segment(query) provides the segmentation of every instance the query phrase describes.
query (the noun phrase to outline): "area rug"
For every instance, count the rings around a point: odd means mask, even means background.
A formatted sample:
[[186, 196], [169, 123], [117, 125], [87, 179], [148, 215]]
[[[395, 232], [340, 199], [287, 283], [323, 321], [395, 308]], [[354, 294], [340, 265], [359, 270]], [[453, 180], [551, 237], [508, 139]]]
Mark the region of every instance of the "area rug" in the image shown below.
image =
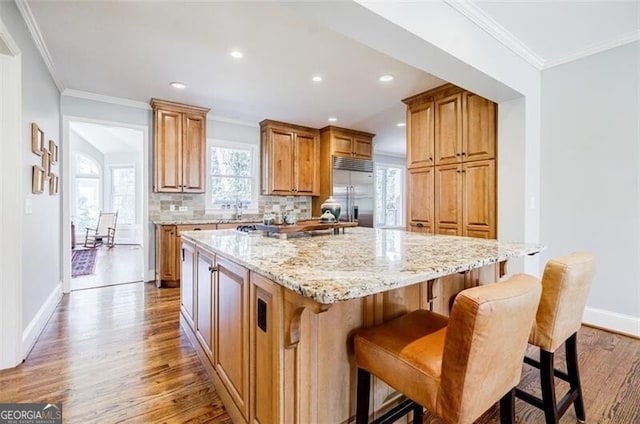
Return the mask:
[[84, 250], [76, 250], [72, 252], [72, 277], [92, 274], [95, 268], [97, 249], [86, 249]]

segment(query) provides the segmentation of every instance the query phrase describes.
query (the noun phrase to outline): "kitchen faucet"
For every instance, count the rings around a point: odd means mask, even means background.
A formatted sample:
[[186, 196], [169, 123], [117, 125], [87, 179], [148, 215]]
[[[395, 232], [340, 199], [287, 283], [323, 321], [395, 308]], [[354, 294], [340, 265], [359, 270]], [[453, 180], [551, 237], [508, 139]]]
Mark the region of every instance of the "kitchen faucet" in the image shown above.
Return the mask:
[[235, 208], [235, 218], [233, 219], [241, 219], [242, 217], [242, 211], [243, 205], [241, 200], [237, 199], [234, 206]]

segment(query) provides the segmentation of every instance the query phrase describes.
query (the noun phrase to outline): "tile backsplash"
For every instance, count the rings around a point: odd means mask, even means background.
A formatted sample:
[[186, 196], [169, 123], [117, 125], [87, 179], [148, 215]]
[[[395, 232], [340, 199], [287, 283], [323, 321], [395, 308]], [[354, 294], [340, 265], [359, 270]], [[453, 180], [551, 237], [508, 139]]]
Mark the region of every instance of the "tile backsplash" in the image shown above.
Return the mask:
[[[206, 194], [156, 193], [150, 193], [149, 200], [149, 213], [151, 221], [160, 220], [169, 220], [177, 218], [192, 219], [204, 219], [208, 218], [217, 219], [229, 219], [234, 212], [234, 210], [206, 213]], [[311, 218], [312, 199], [308, 196], [259, 196], [259, 207], [258, 214], [243, 213], [243, 218], [261, 220], [263, 212], [269, 212], [274, 211], [283, 212], [292, 210], [297, 213], [299, 219]], [[179, 211], [180, 207], [186, 207], [187, 211]], [[170, 211], [171, 205], [175, 205], [175, 211]]]

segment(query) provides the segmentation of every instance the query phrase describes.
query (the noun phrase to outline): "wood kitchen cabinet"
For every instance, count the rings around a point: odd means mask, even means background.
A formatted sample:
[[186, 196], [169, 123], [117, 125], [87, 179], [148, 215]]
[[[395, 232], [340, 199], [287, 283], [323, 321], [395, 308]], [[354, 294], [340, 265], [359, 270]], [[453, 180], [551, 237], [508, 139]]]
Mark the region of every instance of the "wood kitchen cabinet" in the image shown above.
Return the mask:
[[165, 192], [204, 193], [205, 189], [206, 139], [206, 115], [210, 109], [155, 99], [151, 99], [151, 105], [153, 110], [154, 124], [154, 192]]
[[262, 194], [279, 195], [297, 195], [314, 196], [318, 195], [319, 179], [320, 179], [318, 163], [319, 151], [319, 141], [318, 130], [291, 124], [268, 120], [260, 122], [261, 130], [261, 157], [262, 161], [261, 184]]
[[183, 261], [181, 249], [180, 232], [185, 231], [212, 230], [217, 228], [217, 224], [205, 224], [187, 225], [183, 224], [177, 225], [166, 225], [156, 224], [155, 252], [155, 278], [157, 287], [178, 287], [180, 283], [181, 273], [181, 265]]
[[[196, 295], [196, 306], [194, 331], [205, 353], [211, 362], [215, 363], [214, 353], [215, 349], [213, 344], [215, 323], [214, 318], [214, 286], [216, 282], [216, 274], [217, 270], [215, 254], [201, 248], [198, 248], [192, 261], [195, 265], [195, 270], [197, 277], [196, 289], [193, 291]], [[183, 241], [183, 248], [190, 243], [187, 241]]]
[[319, 163], [321, 176], [320, 181], [319, 196], [312, 200], [312, 216], [321, 216], [321, 205], [327, 198], [333, 194], [332, 169], [333, 165], [332, 160], [333, 156], [371, 160], [372, 156], [374, 134], [333, 126], [328, 126], [320, 129], [320, 152]]
[[181, 272], [181, 277], [182, 284], [180, 292], [180, 308], [182, 313], [191, 329], [195, 330], [196, 305], [195, 304], [197, 293], [197, 278], [195, 264], [195, 244], [186, 241], [181, 244], [181, 257], [182, 261]]
[[249, 420], [249, 316], [248, 305], [250, 286], [248, 270], [222, 257], [217, 257], [217, 279], [214, 298], [215, 323], [214, 362], [214, 367], [226, 389], [245, 420]]
[[350, 157], [372, 160], [373, 134], [334, 126], [328, 126], [320, 129], [321, 144], [328, 144], [331, 156]]
[[496, 143], [496, 105], [489, 100], [450, 84], [404, 99], [407, 106], [407, 161], [408, 175], [407, 190], [408, 230], [413, 231], [487, 238], [496, 238], [496, 176], [495, 165]]
[[415, 232], [433, 233], [434, 227], [434, 167], [424, 167], [422, 168], [408, 169], [407, 188], [407, 192], [410, 199], [407, 219], [409, 230]]
[[477, 161], [461, 164], [443, 165], [435, 167], [435, 234], [458, 235], [482, 238], [496, 238], [495, 211], [495, 161], [490, 159], [485, 161]]

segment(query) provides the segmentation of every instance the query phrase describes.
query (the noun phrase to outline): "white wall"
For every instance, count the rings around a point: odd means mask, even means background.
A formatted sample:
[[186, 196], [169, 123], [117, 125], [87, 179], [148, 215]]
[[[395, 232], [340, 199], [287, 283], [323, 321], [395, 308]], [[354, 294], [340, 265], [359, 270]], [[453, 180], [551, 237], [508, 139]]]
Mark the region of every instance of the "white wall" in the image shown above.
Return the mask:
[[[40, 163], [41, 158], [32, 153], [30, 148], [31, 130], [31, 123], [35, 121], [45, 134], [45, 140], [53, 139], [59, 144], [59, 151], [65, 148], [61, 142], [59, 121], [60, 105], [60, 95], [36, 47], [14, 2], [0, 2], [0, 13], [4, 23], [22, 52], [22, 137], [20, 141], [23, 147], [22, 191], [24, 199], [30, 199], [33, 203], [33, 213], [23, 216], [22, 239], [23, 270], [22, 275], [22, 315], [23, 329], [28, 329], [49, 297], [57, 288], [61, 277], [60, 230], [60, 219], [61, 195], [52, 196], [48, 195], [48, 185], [45, 183], [45, 193], [36, 195], [31, 193], [31, 166]], [[51, 168], [59, 176], [60, 165]]]
[[[541, 161], [541, 240], [550, 247], [543, 255], [545, 259], [579, 250], [591, 251], [597, 256], [597, 272], [587, 305], [592, 309], [625, 315], [636, 319], [636, 335], [640, 335], [640, 227], [639, 223], [640, 133], [639, 79], [640, 41], [630, 44], [543, 71], [542, 76], [542, 138]], [[607, 319], [596, 311], [595, 319]]]

